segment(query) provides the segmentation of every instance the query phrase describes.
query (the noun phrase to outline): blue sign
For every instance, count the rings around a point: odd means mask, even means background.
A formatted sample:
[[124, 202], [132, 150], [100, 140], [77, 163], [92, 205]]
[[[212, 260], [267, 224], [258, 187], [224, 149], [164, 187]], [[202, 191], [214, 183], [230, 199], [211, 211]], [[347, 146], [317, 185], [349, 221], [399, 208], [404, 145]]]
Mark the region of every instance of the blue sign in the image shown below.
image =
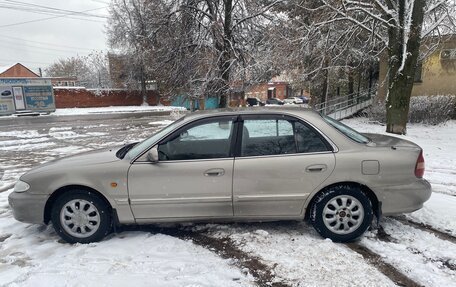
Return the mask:
[[55, 110], [55, 104], [54, 102], [52, 86], [24, 86], [24, 93], [27, 109], [34, 110]]

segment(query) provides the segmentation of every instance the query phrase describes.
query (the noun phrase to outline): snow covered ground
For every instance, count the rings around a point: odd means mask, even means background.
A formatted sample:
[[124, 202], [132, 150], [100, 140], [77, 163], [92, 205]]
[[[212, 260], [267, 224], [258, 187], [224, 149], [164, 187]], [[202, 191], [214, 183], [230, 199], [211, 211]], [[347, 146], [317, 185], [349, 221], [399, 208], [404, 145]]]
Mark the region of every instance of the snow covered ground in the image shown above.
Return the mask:
[[[64, 108], [57, 109], [49, 115], [60, 116], [84, 115], [91, 114], [98, 114], [121, 113], [131, 113], [152, 112], [175, 111], [185, 111], [187, 110], [183, 107], [166, 106], [160, 105], [162, 106], [112, 106], [108, 107], [88, 108]], [[0, 118], [11, 118], [17, 117], [17, 115], [1, 116]], [[41, 116], [46, 116], [45, 114]]]
[[[112, 235], [102, 242], [85, 245], [63, 244], [51, 227], [20, 223], [14, 220], [7, 202], [7, 195], [12, 191], [8, 186], [16, 181], [20, 175], [32, 167], [55, 158], [80, 152], [142, 139], [160, 127], [169, 124], [170, 117], [146, 117], [138, 119], [123, 119], [88, 122], [72, 122], [0, 127], [0, 191], [3, 187], [8, 190], [0, 193], [0, 286], [124, 286], [128, 285], [171, 286], [247, 286], [256, 285], [250, 269], [241, 267], [237, 259], [223, 259], [212, 249], [179, 236], [175, 236], [162, 232], [131, 230]], [[419, 144], [424, 150], [426, 162], [426, 177], [432, 183], [434, 193], [423, 209], [401, 218], [385, 218], [382, 223], [383, 229], [370, 231], [356, 246], [366, 248], [379, 257], [381, 261], [422, 286], [456, 286], [456, 153], [456, 120], [439, 126], [409, 125], [407, 136], [401, 136]], [[247, 257], [255, 257], [271, 270], [274, 277], [270, 284], [281, 284], [287, 286], [393, 286], [398, 283], [388, 271], [380, 270], [376, 261], [371, 258], [364, 258], [349, 245], [335, 243], [320, 238], [310, 225], [303, 222], [283, 222], [277, 223], [225, 224], [199, 224], [174, 228], [188, 230], [218, 240], [228, 240]], [[384, 133], [385, 127], [362, 118], [356, 118], [343, 121], [359, 131]], [[438, 231], [448, 234], [446, 238], [439, 237]]]
[[124, 113], [141, 112], [164, 111], [186, 111], [186, 109], [182, 107], [162, 106], [110, 106], [112, 107], [89, 108], [72, 108], [58, 109], [52, 114], [57, 116], [74, 115], [94, 114], [107, 113]]

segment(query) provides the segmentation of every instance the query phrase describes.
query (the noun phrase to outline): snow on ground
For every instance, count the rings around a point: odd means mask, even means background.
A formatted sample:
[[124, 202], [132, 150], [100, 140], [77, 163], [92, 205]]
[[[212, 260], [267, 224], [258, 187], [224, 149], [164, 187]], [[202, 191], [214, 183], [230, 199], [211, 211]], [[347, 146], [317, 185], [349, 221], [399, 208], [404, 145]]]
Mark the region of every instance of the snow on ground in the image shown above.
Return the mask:
[[371, 234], [367, 234], [361, 241], [361, 244], [367, 247], [383, 257], [386, 261], [398, 267], [400, 271], [424, 286], [456, 286], [456, 270], [449, 268], [445, 268], [446, 264], [451, 265], [456, 263], [456, 245], [447, 241], [439, 240], [433, 234], [403, 224], [397, 221], [386, 218], [384, 224], [386, 233], [392, 237], [391, 242], [379, 240]]
[[57, 109], [52, 115], [62, 116], [71, 115], [97, 114], [106, 113], [129, 113], [136, 112], [169, 111], [186, 111], [186, 109], [182, 107], [162, 106], [113, 106], [109, 107], [89, 108], [73, 108]]
[[104, 241], [85, 245], [81, 244], [72, 245], [61, 242], [58, 236], [51, 227], [21, 223], [12, 220], [12, 215], [7, 202], [7, 193], [2, 193], [0, 197], [0, 286], [28, 286], [32, 287], [71, 286], [213, 286], [252, 286], [252, 278], [244, 274], [232, 264], [231, 260], [222, 259], [212, 252], [191, 242], [162, 234], [155, 234], [144, 232], [124, 232]]
[[210, 236], [218, 238], [228, 238], [235, 242], [238, 247], [245, 252], [253, 254], [260, 257], [264, 263], [274, 269], [277, 281], [281, 281], [293, 286], [395, 286], [393, 282], [371, 265], [367, 264], [361, 256], [342, 245], [334, 243], [329, 239], [323, 240], [312, 227], [305, 223], [285, 222], [279, 225], [274, 223], [226, 225], [208, 225], [196, 226], [194, 230], [203, 230], [207, 228]]
[[[52, 228], [21, 223], [14, 220], [7, 202], [7, 196], [10, 191], [0, 193], [0, 285], [25, 286], [83, 286], [96, 284], [100, 286], [148, 285], [155, 286], [249, 286], [253, 280], [235, 268], [232, 261], [222, 259], [213, 253], [188, 241], [165, 235], [141, 231], [116, 234], [99, 243], [84, 245], [70, 245], [61, 243]], [[216, 238], [229, 238], [239, 249], [260, 259], [276, 274], [276, 280], [296, 286], [389, 286], [394, 284], [368, 261], [344, 245], [321, 239], [308, 223], [283, 222], [279, 223], [225, 224], [195, 225], [193, 229]], [[2, 128], [0, 132], [0, 189], [18, 179], [20, 175], [38, 164], [63, 156], [89, 150], [141, 140], [157, 129], [170, 123], [170, 117], [155, 119], [119, 119], [87, 124], [76, 122], [62, 125], [39, 127], [31, 126]], [[381, 223], [390, 239], [386, 241], [374, 231], [369, 232], [359, 243], [380, 255], [387, 262], [417, 282], [426, 286], [456, 286], [456, 248], [454, 243], [437, 238], [429, 231], [420, 230], [403, 224], [393, 218], [387, 218]], [[409, 124], [408, 135], [400, 137], [417, 142], [424, 150], [427, 170], [425, 176], [432, 184], [434, 193], [423, 209], [407, 215], [408, 219], [426, 224], [449, 234], [456, 235], [456, 153], [456, 120], [442, 125], [432, 126]], [[356, 118], [343, 121], [361, 132], [384, 133], [385, 127], [362, 118]]]

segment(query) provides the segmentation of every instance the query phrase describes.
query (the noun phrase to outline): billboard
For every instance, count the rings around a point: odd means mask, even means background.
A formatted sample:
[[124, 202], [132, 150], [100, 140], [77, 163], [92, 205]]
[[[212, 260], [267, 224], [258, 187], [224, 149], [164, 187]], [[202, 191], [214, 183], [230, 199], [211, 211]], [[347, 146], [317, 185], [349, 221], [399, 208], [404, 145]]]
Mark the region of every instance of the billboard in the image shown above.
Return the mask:
[[12, 114], [15, 110], [15, 108], [13, 100], [13, 91], [12, 86], [0, 86], [0, 115]]
[[53, 91], [52, 86], [24, 86], [25, 101], [27, 109], [31, 110], [48, 111], [55, 111], [55, 105], [53, 95]]
[[0, 78], [0, 115], [12, 114], [18, 111], [47, 112], [55, 111], [55, 100], [52, 85], [50, 79], [36, 78]]

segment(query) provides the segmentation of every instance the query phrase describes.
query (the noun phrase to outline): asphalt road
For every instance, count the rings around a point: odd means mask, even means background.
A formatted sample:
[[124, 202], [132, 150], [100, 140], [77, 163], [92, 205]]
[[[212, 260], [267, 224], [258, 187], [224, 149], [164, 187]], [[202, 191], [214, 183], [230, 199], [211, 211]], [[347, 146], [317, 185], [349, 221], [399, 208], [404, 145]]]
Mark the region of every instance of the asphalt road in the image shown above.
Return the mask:
[[117, 146], [131, 142], [139, 141], [148, 137], [167, 123], [163, 121], [172, 119], [168, 112], [164, 113], [149, 112], [145, 113], [97, 114], [70, 116], [52, 116], [14, 117], [0, 118], [0, 170], [1, 186], [17, 180], [18, 176], [33, 167], [56, 158], [80, 152], [108, 147]]
[[139, 120], [148, 118], [165, 117], [169, 116], [170, 112], [168, 111], [158, 111], [156, 112], [145, 112], [123, 113], [96, 113], [80, 115], [59, 116], [53, 115], [23, 116], [15, 117], [0, 117], [0, 131], [4, 131], [3, 127], [8, 126], [14, 126], [18, 127], [32, 125], [44, 124], [45, 125], [62, 123], [60, 124], [68, 123], [81, 122], [96, 122], [108, 120], [124, 120], [137, 119]]

